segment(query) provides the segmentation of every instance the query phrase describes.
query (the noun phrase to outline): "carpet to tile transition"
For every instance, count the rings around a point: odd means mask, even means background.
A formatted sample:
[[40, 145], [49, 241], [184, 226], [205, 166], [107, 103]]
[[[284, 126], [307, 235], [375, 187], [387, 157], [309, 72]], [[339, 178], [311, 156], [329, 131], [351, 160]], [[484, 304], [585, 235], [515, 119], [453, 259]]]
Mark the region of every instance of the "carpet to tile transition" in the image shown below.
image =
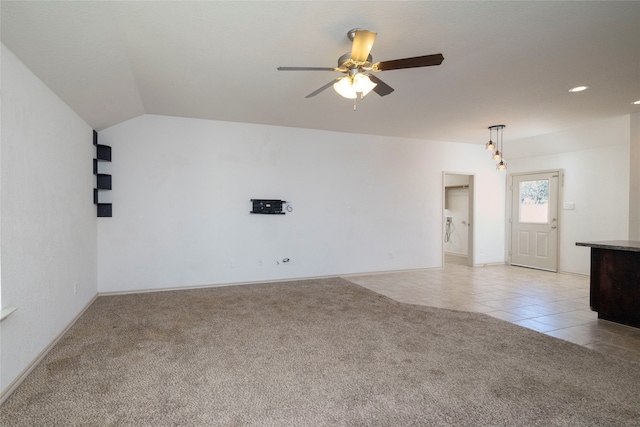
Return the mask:
[[640, 425], [640, 364], [611, 357], [481, 314], [401, 304], [340, 278], [99, 297], [0, 408], [0, 426], [96, 425], [169, 426], [331, 426], [340, 425], [407, 426], [413, 425], [606, 426]]

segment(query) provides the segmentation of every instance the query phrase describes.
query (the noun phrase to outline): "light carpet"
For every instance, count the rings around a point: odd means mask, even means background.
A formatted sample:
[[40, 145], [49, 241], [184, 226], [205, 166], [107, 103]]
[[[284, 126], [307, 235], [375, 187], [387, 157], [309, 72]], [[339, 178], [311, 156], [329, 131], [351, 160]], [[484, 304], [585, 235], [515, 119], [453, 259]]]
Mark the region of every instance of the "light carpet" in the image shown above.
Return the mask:
[[0, 426], [51, 426], [56, 425], [117, 426], [426, 426], [430, 425], [507, 426], [609, 426], [640, 425], [640, 364], [612, 357], [481, 314], [402, 304], [339, 278], [99, 297], [0, 408]]

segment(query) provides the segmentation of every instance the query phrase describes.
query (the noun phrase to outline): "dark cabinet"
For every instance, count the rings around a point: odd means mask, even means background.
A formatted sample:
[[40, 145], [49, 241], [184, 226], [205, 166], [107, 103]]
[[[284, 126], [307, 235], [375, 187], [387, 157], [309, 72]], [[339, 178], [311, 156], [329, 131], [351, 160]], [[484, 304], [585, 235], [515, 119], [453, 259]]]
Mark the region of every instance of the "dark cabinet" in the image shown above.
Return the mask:
[[590, 293], [590, 305], [592, 310], [598, 312], [598, 318], [636, 327], [640, 327], [640, 242], [634, 241], [609, 241], [605, 242], [577, 242], [578, 246], [591, 246]]

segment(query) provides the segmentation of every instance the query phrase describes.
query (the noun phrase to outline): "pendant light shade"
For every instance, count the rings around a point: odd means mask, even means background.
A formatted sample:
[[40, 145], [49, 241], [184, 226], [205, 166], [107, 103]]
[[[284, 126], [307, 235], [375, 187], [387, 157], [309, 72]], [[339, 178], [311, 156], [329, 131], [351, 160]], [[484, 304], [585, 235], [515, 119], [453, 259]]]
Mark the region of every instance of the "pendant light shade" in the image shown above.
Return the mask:
[[493, 152], [495, 149], [495, 145], [493, 141], [492, 140], [492, 133], [493, 127], [489, 127], [490, 134], [490, 138], [485, 147], [487, 151], [489, 151]]
[[493, 151], [495, 150], [495, 146], [494, 142], [490, 140], [486, 145], [486, 150], [489, 151]]

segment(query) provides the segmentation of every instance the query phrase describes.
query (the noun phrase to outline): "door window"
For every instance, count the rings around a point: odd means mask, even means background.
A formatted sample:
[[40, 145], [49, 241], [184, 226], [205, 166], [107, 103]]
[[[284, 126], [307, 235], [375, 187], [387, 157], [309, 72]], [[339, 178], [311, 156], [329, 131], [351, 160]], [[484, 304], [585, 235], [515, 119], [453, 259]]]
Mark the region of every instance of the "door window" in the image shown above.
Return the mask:
[[549, 224], [549, 179], [538, 179], [540, 180], [521, 181], [519, 185], [519, 223]]

